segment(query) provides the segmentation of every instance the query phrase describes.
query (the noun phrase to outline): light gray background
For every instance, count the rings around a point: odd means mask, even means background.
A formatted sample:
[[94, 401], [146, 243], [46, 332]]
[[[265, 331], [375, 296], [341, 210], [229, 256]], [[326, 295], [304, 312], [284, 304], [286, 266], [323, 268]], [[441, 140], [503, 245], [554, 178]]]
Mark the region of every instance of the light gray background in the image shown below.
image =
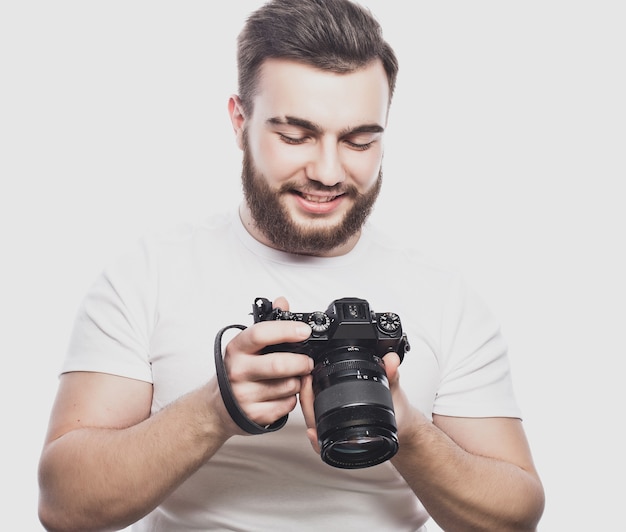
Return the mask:
[[[400, 57], [401, 71], [386, 142], [384, 191], [373, 218], [441, 261], [462, 270], [500, 318], [509, 343], [515, 381], [533, 451], [547, 491], [547, 506], [540, 530], [614, 530], [623, 520], [624, 437], [623, 432], [626, 295], [624, 245], [624, 204], [626, 113], [624, 10], [620, 1], [500, 1], [400, 2], [368, 0]], [[14, 530], [41, 530], [36, 516], [36, 465], [74, 313], [87, 288], [105, 264], [146, 230], [200, 217], [238, 202], [240, 158], [226, 114], [227, 97], [235, 91], [234, 40], [246, 14], [261, 2], [157, 1], [13, 1], [0, 3], [0, 343], [4, 363], [0, 398], [2, 426], [0, 482], [3, 522], [16, 524]]]

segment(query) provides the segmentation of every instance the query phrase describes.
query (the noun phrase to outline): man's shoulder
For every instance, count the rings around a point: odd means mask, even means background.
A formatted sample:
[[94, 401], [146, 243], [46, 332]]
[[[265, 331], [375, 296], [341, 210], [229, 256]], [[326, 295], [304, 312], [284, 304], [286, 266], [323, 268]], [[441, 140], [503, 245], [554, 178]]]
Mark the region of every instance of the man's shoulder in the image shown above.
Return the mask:
[[140, 239], [144, 244], [149, 246], [164, 247], [189, 244], [198, 239], [211, 239], [215, 237], [226, 237], [232, 226], [233, 220], [233, 214], [228, 212], [219, 212], [198, 220], [184, 221], [168, 226], [154, 228], [146, 232]]
[[139, 268], [150, 269], [159, 268], [166, 264], [175, 264], [186, 259], [196, 260], [200, 256], [221, 247], [231, 245], [234, 240], [232, 228], [234, 215], [224, 212], [193, 221], [185, 221], [168, 225], [154, 226], [120, 249], [116, 255], [105, 265], [105, 271], [111, 271], [119, 269], [134, 269]]

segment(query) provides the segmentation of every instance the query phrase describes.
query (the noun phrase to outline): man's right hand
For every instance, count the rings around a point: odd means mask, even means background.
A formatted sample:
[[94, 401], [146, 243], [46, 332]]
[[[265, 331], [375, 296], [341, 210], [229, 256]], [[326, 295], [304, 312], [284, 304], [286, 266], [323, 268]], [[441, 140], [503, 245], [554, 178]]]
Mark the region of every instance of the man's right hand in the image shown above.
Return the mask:
[[[260, 354], [266, 346], [288, 342], [300, 342], [305, 340], [311, 335], [311, 329], [306, 323], [285, 320], [259, 322], [242, 331], [229, 342], [225, 349], [224, 362], [233, 393], [240, 407], [249, 419], [262, 426], [269, 425], [292, 411], [297, 406], [297, 397], [301, 388], [301, 378], [309, 374], [313, 368], [313, 361], [308, 355], [285, 352], [276, 352]], [[224, 420], [225, 425], [229, 425], [235, 434], [245, 434], [232, 420], [224, 407], [225, 416], [229, 419]], [[275, 300], [273, 306], [288, 310], [288, 302], [282, 297]]]

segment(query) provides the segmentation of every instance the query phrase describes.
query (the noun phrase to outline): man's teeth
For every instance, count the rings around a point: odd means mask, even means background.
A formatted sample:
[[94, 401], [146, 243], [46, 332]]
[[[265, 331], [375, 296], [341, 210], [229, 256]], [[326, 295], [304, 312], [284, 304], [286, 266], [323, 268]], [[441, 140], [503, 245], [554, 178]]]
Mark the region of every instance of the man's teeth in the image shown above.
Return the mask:
[[322, 203], [329, 202], [335, 199], [338, 196], [314, 196], [310, 195], [302, 194], [303, 198], [308, 201], [319, 203]]

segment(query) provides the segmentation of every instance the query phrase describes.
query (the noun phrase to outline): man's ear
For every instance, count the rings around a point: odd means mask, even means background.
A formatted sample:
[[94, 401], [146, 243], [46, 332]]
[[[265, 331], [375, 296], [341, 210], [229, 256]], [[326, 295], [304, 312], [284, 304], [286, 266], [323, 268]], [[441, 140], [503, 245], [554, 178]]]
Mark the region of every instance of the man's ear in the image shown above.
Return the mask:
[[243, 150], [243, 134], [245, 119], [243, 108], [240, 98], [236, 95], [232, 95], [229, 99], [228, 104], [228, 110], [235, 135], [236, 142], [239, 148]]

